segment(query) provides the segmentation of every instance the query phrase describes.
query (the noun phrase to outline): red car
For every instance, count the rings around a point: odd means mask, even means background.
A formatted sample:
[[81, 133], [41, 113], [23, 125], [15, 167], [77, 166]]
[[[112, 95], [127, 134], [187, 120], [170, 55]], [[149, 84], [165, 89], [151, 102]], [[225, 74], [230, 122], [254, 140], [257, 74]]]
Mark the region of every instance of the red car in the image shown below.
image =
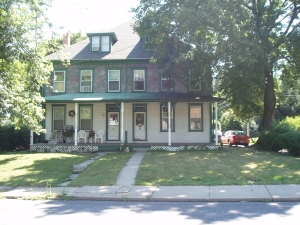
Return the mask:
[[250, 141], [250, 137], [243, 131], [235, 130], [228, 130], [230, 131], [226, 131], [221, 137], [221, 138], [220, 142], [223, 144], [228, 144], [229, 146], [236, 145], [244, 145], [245, 147], [248, 146]]

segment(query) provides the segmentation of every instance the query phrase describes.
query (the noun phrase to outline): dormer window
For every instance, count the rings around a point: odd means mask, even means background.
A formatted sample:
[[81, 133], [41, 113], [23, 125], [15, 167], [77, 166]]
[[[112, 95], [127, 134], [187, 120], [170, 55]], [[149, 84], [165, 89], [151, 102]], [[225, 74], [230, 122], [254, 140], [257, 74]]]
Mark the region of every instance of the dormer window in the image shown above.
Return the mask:
[[111, 46], [114, 45], [117, 41], [117, 39], [115, 33], [89, 33], [87, 34], [90, 39], [90, 47], [92, 52], [110, 52], [111, 50]]
[[100, 36], [92, 36], [91, 43], [92, 41], [91, 45], [92, 43], [92, 51], [99, 51], [100, 43]]
[[101, 51], [104, 52], [109, 52], [110, 50], [110, 40], [109, 36], [101, 36]]

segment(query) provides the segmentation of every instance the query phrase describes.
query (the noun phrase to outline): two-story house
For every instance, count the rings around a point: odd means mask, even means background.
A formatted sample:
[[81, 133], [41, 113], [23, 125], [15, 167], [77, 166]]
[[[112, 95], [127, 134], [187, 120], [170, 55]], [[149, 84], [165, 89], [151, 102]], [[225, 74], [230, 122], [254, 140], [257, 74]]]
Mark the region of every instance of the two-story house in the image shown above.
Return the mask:
[[[174, 78], [161, 73], [160, 66], [150, 62], [152, 55], [145, 47], [144, 39], [135, 34], [129, 22], [118, 27], [110, 32], [102, 32], [88, 33], [86, 39], [47, 56], [47, 59], [53, 61], [54, 69], [50, 80], [52, 88], [48, 88], [44, 91], [46, 116], [45, 125], [46, 133], [45, 140], [51, 141], [55, 138], [57, 142], [61, 142], [59, 135], [66, 125], [73, 127], [75, 131], [72, 140], [75, 146], [87, 140], [80, 140], [77, 132], [83, 129], [87, 134], [91, 131], [104, 131], [102, 140], [89, 139], [88, 142], [92, 142], [96, 145], [119, 145], [126, 142], [135, 146], [163, 146], [194, 145], [207, 144], [211, 142], [212, 121], [212, 104], [219, 99], [211, 97], [211, 86], [197, 85], [189, 77], [189, 68], [180, 68], [185, 78]], [[64, 64], [65, 60], [69, 60], [69, 64]]]

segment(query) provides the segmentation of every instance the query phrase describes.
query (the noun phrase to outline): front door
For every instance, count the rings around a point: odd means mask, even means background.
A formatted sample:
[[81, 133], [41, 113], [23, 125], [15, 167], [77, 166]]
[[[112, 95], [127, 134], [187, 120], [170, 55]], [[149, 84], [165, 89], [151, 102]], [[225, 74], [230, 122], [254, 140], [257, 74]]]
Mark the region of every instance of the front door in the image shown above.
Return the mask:
[[146, 105], [142, 105], [136, 104], [138, 105], [134, 105], [134, 110], [133, 108], [134, 114], [134, 124], [133, 129], [134, 127], [133, 134], [133, 139], [136, 141], [141, 141], [146, 140], [146, 120], [147, 122], [146, 115]]
[[115, 141], [120, 140], [120, 129], [119, 124], [120, 118], [119, 112], [108, 112], [108, 119], [107, 117], [108, 125], [107, 140], [110, 141]]

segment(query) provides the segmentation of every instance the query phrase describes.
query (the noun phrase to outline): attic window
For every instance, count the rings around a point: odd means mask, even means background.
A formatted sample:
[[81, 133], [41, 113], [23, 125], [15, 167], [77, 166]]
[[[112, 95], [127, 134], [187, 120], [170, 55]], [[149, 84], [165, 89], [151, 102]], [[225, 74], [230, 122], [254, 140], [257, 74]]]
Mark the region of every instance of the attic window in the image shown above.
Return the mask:
[[104, 52], [109, 52], [110, 50], [110, 37], [108, 36], [101, 36], [101, 51]]
[[93, 36], [91, 42], [92, 40], [92, 51], [99, 51], [100, 43], [100, 37], [98, 36]]

